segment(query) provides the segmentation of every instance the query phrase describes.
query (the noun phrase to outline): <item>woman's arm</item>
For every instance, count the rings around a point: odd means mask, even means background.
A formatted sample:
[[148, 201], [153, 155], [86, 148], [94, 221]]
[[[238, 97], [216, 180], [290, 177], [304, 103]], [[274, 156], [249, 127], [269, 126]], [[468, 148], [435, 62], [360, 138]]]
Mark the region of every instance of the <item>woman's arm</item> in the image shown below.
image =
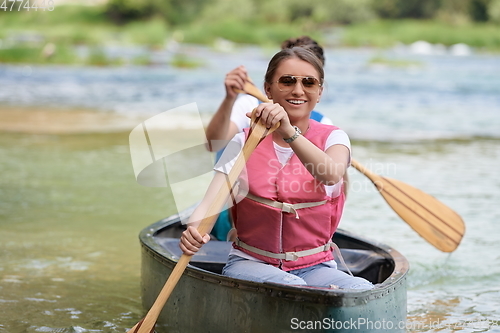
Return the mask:
[[333, 185], [339, 182], [344, 176], [348, 166], [350, 154], [349, 150], [346, 146], [338, 144], [330, 147], [324, 152], [303, 136], [299, 136], [297, 139], [290, 143], [290, 146], [306, 168], [315, 179], [326, 185]]
[[[349, 164], [350, 152], [346, 146], [338, 144], [334, 145], [323, 151], [303, 136], [299, 135], [297, 139], [288, 144], [306, 168], [315, 179], [326, 185], [333, 185], [339, 182], [343, 177]], [[279, 128], [273, 133], [273, 137], [278, 139], [283, 138], [290, 138], [295, 134], [295, 130], [292, 126], [286, 112], [280, 104], [262, 103], [256, 108], [256, 116], [261, 117], [261, 121], [265, 123], [268, 129], [278, 122], [280, 123]], [[301, 120], [301, 126], [306, 130], [309, 123], [309, 118]]]

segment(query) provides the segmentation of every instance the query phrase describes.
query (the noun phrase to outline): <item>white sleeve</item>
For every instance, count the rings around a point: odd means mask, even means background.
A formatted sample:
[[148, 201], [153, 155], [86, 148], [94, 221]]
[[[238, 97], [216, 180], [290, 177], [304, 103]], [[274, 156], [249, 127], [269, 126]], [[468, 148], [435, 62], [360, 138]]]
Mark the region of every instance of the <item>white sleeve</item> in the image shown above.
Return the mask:
[[327, 139], [325, 146], [325, 151], [330, 147], [334, 145], [339, 145], [337, 144], [343, 145], [348, 148], [349, 152], [349, 163], [350, 165], [351, 153], [351, 147], [350, 140], [347, 134], [342, 130], [338, 129], [331, 132], [331, 133]]
[[[349, 166], [351, 159], [351, 148], [350, 141], [348, 135], [344, 131], [339, 129], [340, 130], [333, 130], [329, 136], [325, 145], [325, 151], [330, 147], [334, 145], [339, 145], [337, 144], [343, 145], [349, 149]], [[333, 198], [340, 196], [342, 187], [343, 181], [342, 179], [341, 181], [335, 184], [336, 185], [325, 186], [326, 194]]]
[[224, 150], [220, 158], [215, 165], [214, 170], [221, 172], [225, 174], [229, 174], [236, 161], [237, 157], [240, 155], [245, 139], [245, 132], [238, 132], [233, 138], [224, 149]]
[[240, 133], [244, 128], [249, 127], [250, 123], [250, 118], [246, 117], [246, 113], [251, 112], [254, 108], [258, 106], [259, 102], [255, 97], [245, 94], [239, 94], [233, 106], [230, 119], [237, 127]]
[[327, 117], [323, 115], [323, 117], [321, 119], [320, 123], [328, 125], [333, 125], [333, 123], [330, 118]]

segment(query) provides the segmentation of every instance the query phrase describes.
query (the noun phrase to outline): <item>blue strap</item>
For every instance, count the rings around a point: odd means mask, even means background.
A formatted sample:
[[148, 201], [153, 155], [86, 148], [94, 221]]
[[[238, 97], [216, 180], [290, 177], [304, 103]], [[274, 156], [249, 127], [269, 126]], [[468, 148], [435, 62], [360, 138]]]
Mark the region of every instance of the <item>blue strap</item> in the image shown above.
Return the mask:
[[310, 115], [310, 119], [312, 119], [318, 122], [322, 122], [321, 121], [323, 118], [324, 117], [323, 114], [320, 113], [314, 110], [313, 110]]

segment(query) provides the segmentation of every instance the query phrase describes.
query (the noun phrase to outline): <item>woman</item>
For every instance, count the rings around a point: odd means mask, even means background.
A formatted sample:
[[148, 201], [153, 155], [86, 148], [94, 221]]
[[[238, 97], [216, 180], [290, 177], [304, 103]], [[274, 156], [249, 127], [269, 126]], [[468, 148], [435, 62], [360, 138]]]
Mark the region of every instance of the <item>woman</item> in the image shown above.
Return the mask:
[[[360, 289], [371, 289], [373, 284], [363, 279], [350, 276], [338, 270], [333, 259], [331, 238], [340, 220], [345, 198], [342, 180], [350, 161], [350, 145], [346, 133], [333, 126], [321, 124], [310, 119], [310, 114], [321, 97], [323, 89], [324, 73], [321, 61], [311, 52], [303, 48], [296, 47], [280, 51], [271, 59], [265, 78], [265, 93], [274, 103], [262, 103], [256, 109], [256, 114], [268, 128], [279, 123], [279, 128], [261, 142], [247, 162], [246, 171], [247, 181], [241, 177], [240, 187], [248, 189], [248, 193], [233, 208], [238, 238], [234, 245], [222, 274], [228, 276], [260, 282], [268, 281], [283, 284]], [[192, 255], [210, 239], [208, 235], [200, 235], [192, 224], [181, 236], [180, 246], [185, 254]], [[223, 171], [227, 169], [227, 165], [219, 168], [206, 196], [190, 220], [194, 225], [201, 219], [214, 196], [212, 192], [224, 181]], [[235, 136], [235, 141], [243, 142], [248, 130]]]
[[[258, 99], [248, 94], [238, 94], [235, 90], [243, 90], [246, 82], [248, 78], [245, 66], [239, 66], [228, 73], [225, 79], [226, 95], [223, 101], [206, 128], [206, 134], [208, 143], [207, 148], [212, 151], [217, 151], [216, 158], [218, 159], [226, 145], [238, 132], [242, 132], [244, 128], [249, 127], [250, 123], [249, 119], [246, 115], [247, 111], [256, 108], [260, 103]], [[325, 61], [324, 50], [316, 41], [307, 36], [302, 36], [295, 38], [290, 38], [284, 41], [281, 45], [281, 49], [292, 48], [298, 46], [305, 48], [313, 52], [321, 62], [324, 68]], [[231, 236], [232, 220], [227, 210], [221, 213], [216, 222], [212, 230], [212, 235], [219, 240], [228, 240]], [[310, 118], [324, 124], [333, 125], [332, 121], [321, 113], [314, 110], [310, 113]], [[347, 174], [343, 182], [347, 184]]]

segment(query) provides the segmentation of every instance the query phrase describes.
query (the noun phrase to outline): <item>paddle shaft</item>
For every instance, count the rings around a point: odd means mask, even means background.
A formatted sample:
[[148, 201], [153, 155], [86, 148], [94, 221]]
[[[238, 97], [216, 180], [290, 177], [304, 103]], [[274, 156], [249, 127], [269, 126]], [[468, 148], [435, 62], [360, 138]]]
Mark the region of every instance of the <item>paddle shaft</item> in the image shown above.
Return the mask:
[[[371, 180], [381, 194], [394, 211], [421, 236], [428, 242], [438, 249], [444, 252], [452, 252], [457, 248], [461, 241], [465, 232], [465, 225], [461, 217], [455, 212], [435, 198], [409, 185], [402, 182], [377, 175], [370, 171], [354, 159], [351, 159], [351, 165]], [[243, 91], [239, 91], [253, 96], [263, 102], [271, 102], [249, 79], [245, 84]]]
[[[218, 214], [226, 203], [235, 183], [244, 167], [249, 157], [260, 141], [263, 138], [276, 129], [276, 126], [268, 130], [260, 121], [256, 121], [244, 146], [233, 167], [226, 178], [226, 183], [222, 185], [213, 201], [199, 225], [197, 229], [201, 235], [208, 233], [212, 228]], [[144, 318], [128, 331], [128, 333], [150, 333], [154, 331], [154, 327], [160, 313], [178, 282], [192, 257], [188, 255], [183, 254], [178, 261], [156, 300]]]

